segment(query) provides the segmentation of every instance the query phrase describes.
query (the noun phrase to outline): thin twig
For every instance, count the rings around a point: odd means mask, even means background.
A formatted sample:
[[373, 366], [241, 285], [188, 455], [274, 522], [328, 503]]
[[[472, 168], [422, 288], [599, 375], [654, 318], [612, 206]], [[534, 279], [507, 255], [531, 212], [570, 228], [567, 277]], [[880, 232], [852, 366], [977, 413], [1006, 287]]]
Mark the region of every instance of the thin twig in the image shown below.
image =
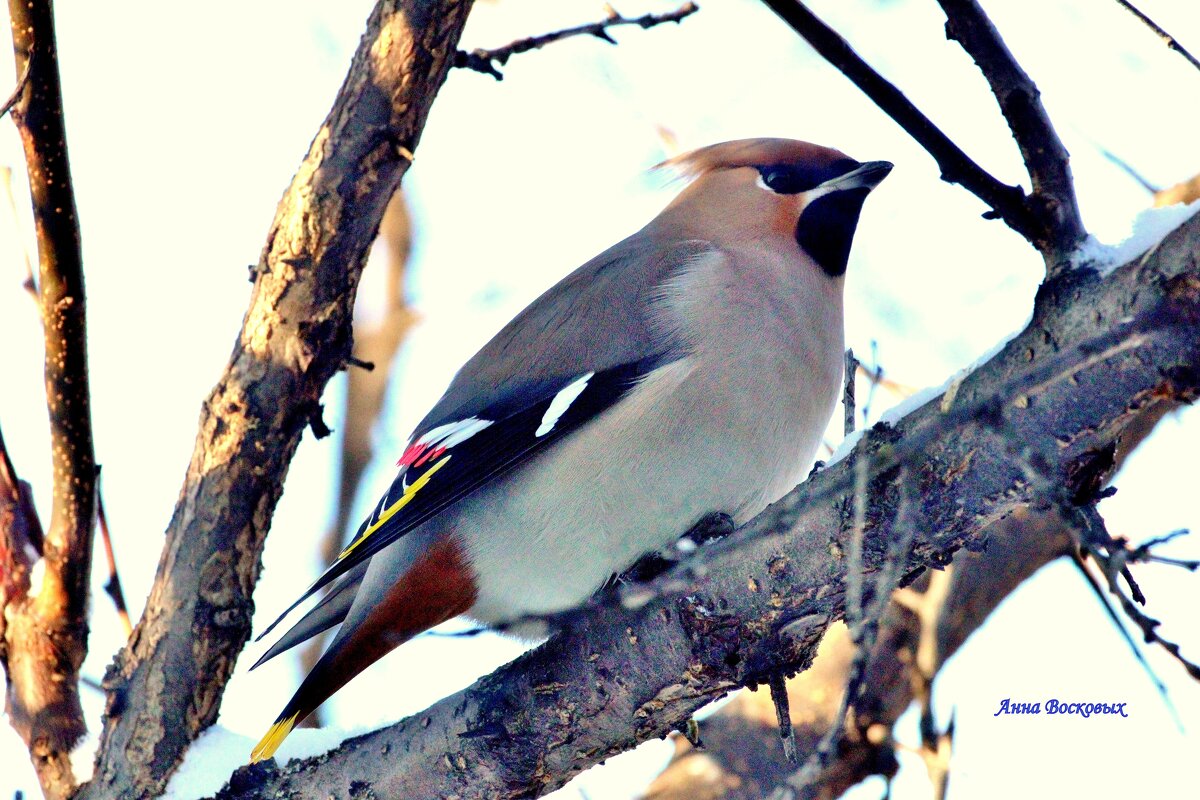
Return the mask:
[[1135, 659], [1149, 678], [1173, 717], [1177, 717], [1176, 709], [1168, 694], [1166, 686], [1160, 679], [1146, 659], [1145, 655], [1122, 622], [1118, 613], [1104, 593], [1104, 589], [1088, 567], [1087, 563], [1076, 551], [1071, 554], [1072, 560], [1111, 622], [1121, 636]]
[[[0, 169], [0, 182], [3, 182], [5, 194], [13, 222], [14, 232], [20, 228], [19, 219], [20, 219], [12, 186], [12, 168], [3, 165]], [[38, 303], [38, 291], [28, 250], [24, 243], [24, 237], [17, 237], [22, 240], [20, 247], [26, 276], [21, 287], [30, 295], [34, 302]]]
[[115, 560], [114, 551], [99, 479], [100, 469], [98, 465], [96, 489], [99, 528], [105, 553], [109, 576], [104, 588], [114, 605], [123, 629], [127, 639], [132, 632], [132, 625]]
[[976, 0], [938, 0], [947, 16], [946, 36], [958, 42], [971, 57], [985, 77], [1018, 146], [1032, 183], [1033, 194], [1026, 200], [1040, 220], [1044, 238], [1036, 243], [1052, 273], [1065, 269], [1069, 263], [1069, 256], [1086, 236], [1079, 210], [1067, 152], [1040, 100], [1040, 91], [1009, 50], [998, 31]]
[[846, 349], [844, 363], [843, 401], [844, 411], [844, 435], [848, 436], [855, 431], [856, 393], [855, 379], [857, 370], [860, 366], [860, 362], [856, 358], [852, 349]]
[[25, 63], [14, 89], [3, 105], [0, 105], [0, 117], [2, 117], [10, 111], [15, 105], [22, 95], [29, 80], [33, 59], [29, 59]]
[[1128, 162], [1124, 159], [1101, 145], [1093, 142], [1100, 154], [1108, 161], [1138, 184], [1151, 195], [1157, 195], [1162, 188], [1153, 183]]
[[1193, 679], [1200, 680], [1200, 666], [1184, 657], [1178, 644], [1162, 637], [1156, 630], [1162, 623], [1142, 612], [1132, 598], [1123, 591], [1117, 578], [1126, 568], [1132, 556], [1138, 555], [1137, 551], [1125, 548], [1123, 540], [1115, 539], [1108, 532], [1103, 519], [1093, 504], [1075, 510], [1074, 516], [1079, 522], [1080, 548], [1096, 561], [1106, 579], [1110, 593], [1116, 597], [1126, 615], [1141, 631], [1145, 642], [1157, 644], [1179, 662]]
[[469, 52], [460, 50], [456, 53], [453, 66], [493, 76], [497, 80], [503, 80], [503, 75], [497, 68], [504, 66], [512, 56], [540, 48], [557, 41], [578, 36], [592, 36], [613, 45], [618, 43], [607, 33], [611, 28], [633, 25], [646, 29], [670, 22], [678, 23], [699, 10], [699, 6], [693, 2], [687, 2], [674, 11], [661, 14], [648, 13], [639, 17], [624, 17], [606, 3], [606, 18], [597, 22], [584, 24], [540, 35], [523, 38], [496, 49], [477, 49]]
[[784, 674], [777, 673], [771, 676], [768, 684], [777, 720], [779, 735], [783, 745], [785, 757], [789, 763], [794, 765], [798, 764], [798, 757], [795, 733], [790, 714], [790, 703]]
[[830, 28], [798, 0], [762, 0], [831, 64], [837, 68], [923, 147], [937, 162], [943, 180], [962, 185], [991, 207], [986, 217], [1003, 219], [1011, 228], [1040, 250], [1039, 244], [1047, 235], [1043, 222], [1030, 206], [1028, 197], [1020, 187], [1008, 185], [998, 180], [973, 160], [923, 113], [896, 87], [865, 62], [842, 37]]
[[1168, 32], [1160, 26], [1156, 22], [1126, 0], [1116, 0], [1116, 2], [1136, 17], [1162, 39], [1170, 49], [1174, 50], [1184, 57], [1193, 67], [1200, 70], [1200, 61], [1186, 49]]

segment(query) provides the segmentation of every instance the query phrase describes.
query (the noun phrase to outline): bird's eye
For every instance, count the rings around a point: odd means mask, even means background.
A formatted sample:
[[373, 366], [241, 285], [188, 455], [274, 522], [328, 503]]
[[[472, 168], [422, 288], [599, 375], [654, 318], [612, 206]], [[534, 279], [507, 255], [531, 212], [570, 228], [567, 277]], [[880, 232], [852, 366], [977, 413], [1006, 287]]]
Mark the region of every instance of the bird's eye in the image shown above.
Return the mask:
[[762, 186], [778, 194], [795, 194], [811, 188], [817, 184], [812, 182], [811, 176], [803, 174], [803, 170], [790, 165], [774, 165], [759, 168], [759, 181]]
[[764, 188], [779, 194], [796, 194], [810, 190], [859, 166], [858, 162], [847, 158], [820, 165], [785, 164], [767, 165], [758, 167], [760, 185]]

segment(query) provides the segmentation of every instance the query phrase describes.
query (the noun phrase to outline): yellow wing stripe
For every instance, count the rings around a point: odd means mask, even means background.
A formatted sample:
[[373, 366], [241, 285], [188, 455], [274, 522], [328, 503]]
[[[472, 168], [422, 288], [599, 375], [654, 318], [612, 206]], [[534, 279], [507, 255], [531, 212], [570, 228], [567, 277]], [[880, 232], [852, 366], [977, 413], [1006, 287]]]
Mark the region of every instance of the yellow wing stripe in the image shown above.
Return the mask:
[[353, 542], [342, 551], [338, 558], [339, 561], [345, 558], [382, 526], [393, 516], [412, 500], [419, 490], [423, 488], [437, 471], [450, 460], [451, 455], [447, 455], [435, 463], [411, 485], [406, 488], [401, 498], [384, 511], [376, 522], [371, 525]]
[[251, 763], [256, 763], [272, 757], [278, 748], [295, 726], [299, 712], [296, 713], [287, 718], [274, 723], [252, 751], [251, 756]]

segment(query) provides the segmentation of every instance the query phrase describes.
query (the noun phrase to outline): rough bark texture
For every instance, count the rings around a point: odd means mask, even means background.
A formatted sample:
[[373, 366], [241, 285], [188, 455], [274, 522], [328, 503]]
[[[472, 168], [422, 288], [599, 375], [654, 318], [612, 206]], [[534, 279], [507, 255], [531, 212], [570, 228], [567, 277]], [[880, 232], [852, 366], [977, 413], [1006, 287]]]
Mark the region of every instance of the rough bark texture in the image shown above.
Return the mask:
[[[794, 798], [838, 798], [849, 788], [872, 775], [892, 776], [898, 765], [890, 732], [898, 717], [929, 687], [935, 674], [1004, 599], [1030, 575], [1071, 548], [1071, 539], [1061, 518], [1055, 513], [1033, 514], [1020, 510], [989, 528], [985, 553], [959, 552], [945, 572], [926, 574], [905, 591], [919, 607], [918, 612], [894, 600], [884, 614], [878, 638], [867, 665], [862, 693], [856, 701], [834, 763], [802, 784], [784, 758], [771, 703], [765, 692], [745, 693], [700, 724], [704, 750], [697, 750], [680, 737], [672, 763], [648, 788], [644, 800], [684, 800], [710, 797], [725, 800], [762, 800], [778, 786], [793, 782]], [[831, 726], [847, 679], [854, 647], [843, 625], [829, 629], [811, 668], [788, 683], [800, 762], [804, 762]], [[930, 576], [939, 585], [929, 592]]]
[[70, 173], [59, 80], [53, 12], [50, 0], [9, 0], [17, 77], [25, 80], [10, 113], [23, 141], [39, 254], [39, 303], [44, 330], [46, 395], [50, 426], [53, 479], [53, 508], [41, 552], [45, 567], [41, 584], [24, 596], [7, 598], [3, 656], [8, 679], [6, 706], [11, 722], [26, 743], [44, 793], [51, 798], [68, 796], [76, 787], [69, 760], [69, 750], [86, 731], [78, 694], [79, 669], [86, 654], [88, 625], [86, 617], [95, 512], [95, 478], [86, 351], [85, 297], [78, 224]]
[[[944, 566], [958, 549], [979, 550], [990, 526], [1023, 508], [1069, 507], [1070, 498], [1112, 466], [1112, 449], [1126, 429], [1166, 406], [1195, 400], [1200, 386], [1200, 220], [1195, 217], [1147, 255], [1103, 277], [1086, 271], [1043, 287], [1033, 322], [990, 361], [893, 427], [878, 426], [845, 459], [806, 482], [725, 542], [706, 547], [694, 558], [619, 607], [605, 606], [597, 613], [580, 612], [566, 632], [472, 686], [389, 728], [352, 740], [324, 756], [278, 767], [270, 762], [236, 772], [222, 798], [363, 796], [495, 798], [531, 797], [560, 786], [580, 771], [643, 741], [665, 735], [703, 705], [736, 687], [765, 682], [772, 673], [808, 667], [824, 630], [844, 613], [845, 557], [853, 521], [854, 471], [861, 458], [871, 463], [863, 558], [867, 575], [875, 574], [894, 538], [900, 496], [919, 498], [919, 507], [904, 516], [917, 532], [908, 567]], [[897, 486], [901, 464], [912, 485]]]
[[381, 0], [373, 11], [344, 85], [278, 208], [257, 268], [251, 303], [225, 373], [202, 407], [198, 436], [145, 613], [105, 678], [108, 702], [95, 776], [78, 797], [148, 798], [159, 794], [194, 738], [215, 720], [226, 682], [250, 632], [253, 588], [259, 573], [261, 548], [292, 456], [308, 423], [319, 415], [321, 393], [330, 377], [344, 365], [351, 349], [351, 312], [361, 268], [385, 207], [410, 162], [432, 102], [447, 74], [471, 0]]

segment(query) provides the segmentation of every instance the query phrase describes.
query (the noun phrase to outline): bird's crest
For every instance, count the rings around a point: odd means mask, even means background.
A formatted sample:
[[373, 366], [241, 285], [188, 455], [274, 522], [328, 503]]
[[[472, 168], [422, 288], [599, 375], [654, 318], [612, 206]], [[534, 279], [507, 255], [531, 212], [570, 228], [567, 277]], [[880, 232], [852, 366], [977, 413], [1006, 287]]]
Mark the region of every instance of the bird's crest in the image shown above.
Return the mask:
[[694, 179], [713, 171], [742, 167], [803, 162], [821, 163], [846, 158], [845, 154], [834, 149], [796, 140], [776, 138], [753, 138], [730, 141], [711, 145], [688, 152], [661, 162], [654, 169], [671, 169], [684, 179]]

